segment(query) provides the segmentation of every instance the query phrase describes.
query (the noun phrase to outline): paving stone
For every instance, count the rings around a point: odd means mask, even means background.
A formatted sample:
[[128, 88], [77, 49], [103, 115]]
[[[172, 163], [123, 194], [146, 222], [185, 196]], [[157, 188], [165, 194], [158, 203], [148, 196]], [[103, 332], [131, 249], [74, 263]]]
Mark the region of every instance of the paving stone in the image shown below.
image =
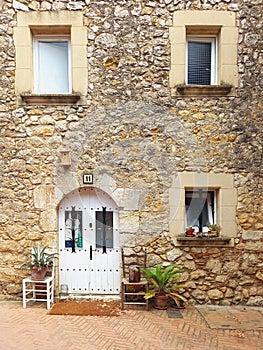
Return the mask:
[[201, 305], [203, 306], [196, 306], [197, 309], [204, 318], [210, 328], [235, 329], [241, 329], [248, 330], [259, 329], [263, 331], [263, 308], [260, 307], [256, 308], [252, 307], [234, 306], [229, 307], [213, 306]]
[[183, 318], [183, 317], [180, 311], [179, 310], [167, 309], [167, 314], [169, 318]]
[[[188, 350], [263, 350], [263, 329], [253, 327], [254, 319], [261, 311], [256, 308], [250, 314], [250, 309], [240, 310], [238, 316], [236, 311], [232, 313], [239, 319], [242, 325], [243, 321], [253, 326], [248, 330], [210, 329], [198, 309], [191, 306], [179, 311], [184, 318], [169, 318], [166, 310], [150, 310], [150, 312], [143, 310], [126, 310], [118, 317], [76, 316], [49, 315], [45, 305], [40, 302], [36, 303], [24, 310], [20, 302], [0, 302], [0, 350], [84, 350]], [[214, 312], [215, 319], [218, 313]]]

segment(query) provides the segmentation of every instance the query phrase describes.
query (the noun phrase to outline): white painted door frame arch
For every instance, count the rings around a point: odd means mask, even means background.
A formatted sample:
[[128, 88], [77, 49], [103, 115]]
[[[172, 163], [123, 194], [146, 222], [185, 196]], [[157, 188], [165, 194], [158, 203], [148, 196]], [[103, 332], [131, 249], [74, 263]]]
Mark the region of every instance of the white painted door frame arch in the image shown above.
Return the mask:
[[120, 282], [120, 260], [119, 237], [119, 213], [118, 208], [114, 200], [105, 192], [95, 187], [81, 187], [64, 196], [58, 207], [59, 217], [59, 285], [61, 290], [61, 285], [67, 285], [69, 294], [119, 294]]

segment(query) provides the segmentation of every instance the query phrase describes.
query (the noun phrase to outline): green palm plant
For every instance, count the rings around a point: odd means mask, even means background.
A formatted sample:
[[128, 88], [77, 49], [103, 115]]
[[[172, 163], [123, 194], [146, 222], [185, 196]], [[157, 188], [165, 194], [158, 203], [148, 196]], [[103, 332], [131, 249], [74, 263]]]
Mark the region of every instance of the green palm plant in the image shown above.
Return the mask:
[[143, 271], [146, 279], [154, 286], [154, 290], [150, 290], [149, 292], [145, 293], [145, 299], [149, 299], [159, 295], [163, 296], [167, 295], [174, 300], [177, 306], [179, 306], [188, 300], [178, 292], [178, 289], [185, 288], [185, 285], [177, 283], [181, 273], [183, 272], [177, 264], [173, 264], [168, 266], [164, 268], [159, 264], [154, 268], [144, 268]]

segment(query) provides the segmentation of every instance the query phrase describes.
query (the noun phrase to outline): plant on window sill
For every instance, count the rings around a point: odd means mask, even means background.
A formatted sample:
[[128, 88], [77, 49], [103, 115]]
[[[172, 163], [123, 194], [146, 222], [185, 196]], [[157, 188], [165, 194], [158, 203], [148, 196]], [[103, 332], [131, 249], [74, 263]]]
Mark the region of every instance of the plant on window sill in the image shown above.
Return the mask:
[[194, 237], [195, 236], [194, 232], [195, 234], [195, 230], [190, 226], [186, 229], [185, 235], [186, 233], [186, 237]]
[[210, 224], [208, 225], [209, 233], [219, 236], [221, 228], [220, 225], [216, 224]]

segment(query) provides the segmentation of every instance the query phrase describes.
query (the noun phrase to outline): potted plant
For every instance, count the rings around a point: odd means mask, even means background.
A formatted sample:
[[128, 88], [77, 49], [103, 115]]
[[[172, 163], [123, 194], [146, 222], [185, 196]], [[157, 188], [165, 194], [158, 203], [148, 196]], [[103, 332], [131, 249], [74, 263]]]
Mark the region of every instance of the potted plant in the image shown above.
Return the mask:
[[52, 267], [54, 262], [54, 259], [58, 257], [56, 253], [48, 253], [47, 251], [47, 247], [42, 248], [39, 242], [37, 246], [32, 246], [32, 252], [27, 254], [26, 253], [27, 261], [21, 265], [21, 268], [30, 269], [31, 271], [31, 279], [37, 281], [44, 280], [48, 269]]
[[181, 273], [183, 272], [178, 265], [174, 264], [168, 266], [164, 268], [159, 264], [154, 268], [147, 268], [143, 269], [144, 274], [146, 279], [154, 286], [154, 290], [150, 290], [149, 292], [145, 294], [145, 299], [153, 298], [153, 306], [158, 309], [167, 309], [168, 305], [168, 299], [171, 298], [173, 299], [178, 307], [181, 307], [183, 303], [187, 301], [186, 298], [179, 294], [177, 290], [180, 288], [184, 288], [185, 286], [177, 283]]
[[186, 228], [186, 236], [189, 237], [194, 237], [194, 235], [195, 229], [191, 226], [190, 226]]
[[218, 236], [220, 232], [221, 228], [218, 224], [210, 224], [208, 225], [208, 229], [212, 235], [213, 234], [214, 234]]

